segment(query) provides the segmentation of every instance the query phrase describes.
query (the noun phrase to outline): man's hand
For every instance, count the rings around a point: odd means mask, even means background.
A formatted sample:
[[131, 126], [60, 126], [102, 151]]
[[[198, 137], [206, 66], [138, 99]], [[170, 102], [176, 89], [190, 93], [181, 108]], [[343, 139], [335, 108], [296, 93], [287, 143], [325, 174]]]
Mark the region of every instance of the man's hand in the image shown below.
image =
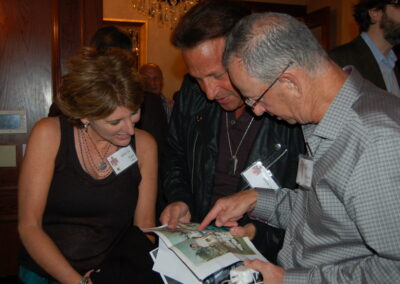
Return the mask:
[[282, 268], [273, 264], [265, 262], [258, 260], [245, 260], [244, 262], [245, 266], [246, 266], [261, 273], [263, 277], [263, 283], [274, 284], [282, 284], [284, 279], [285, 270]]
[[247, 237], [251, 240], [255, 237], [256, 233], [256, 228], [254, 224], [250, 223], [248, 223], [242, 227], [240, 226], [236, 227], [232, 227], [230, 230], [230, 232], [233, 236], [242, 237]]
[[160, 219], [161, 224], [165, 225], [166, 224], [171, 229], [175, 229], [178, 223], [181, 222], [185, 223], [190, 222], [191, 216], [188, 205], [184, 202], [178, 201], [179, 202], [174, 202], [170, 204], [165, 208], [161, 214]]
[[230, 226], [228, 227], [238, 226], [237, 220], [241, 219], [245, 213], [254, 209], [257, 199], [257, 194], [256, 190], [245, 190], [227, 197], [222, 198], [217, 201], [214, 206], [206, 216], [198, 228], [198, 230], [204, 230], [206, 226], [210, 224], [215, 218], [215, 221], [216, 226]]

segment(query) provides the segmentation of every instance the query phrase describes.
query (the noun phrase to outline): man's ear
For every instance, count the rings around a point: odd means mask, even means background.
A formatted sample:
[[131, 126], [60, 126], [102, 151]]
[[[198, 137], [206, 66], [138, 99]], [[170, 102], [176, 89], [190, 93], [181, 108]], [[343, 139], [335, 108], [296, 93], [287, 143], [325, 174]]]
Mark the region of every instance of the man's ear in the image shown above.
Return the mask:
[[293, 74], [286, 72], [279, 78], [280, 83], [283, 84], [288, 91], [297, 98], [300, 98], [302, 95], [302, 87], [300, 82], [297, 77]]

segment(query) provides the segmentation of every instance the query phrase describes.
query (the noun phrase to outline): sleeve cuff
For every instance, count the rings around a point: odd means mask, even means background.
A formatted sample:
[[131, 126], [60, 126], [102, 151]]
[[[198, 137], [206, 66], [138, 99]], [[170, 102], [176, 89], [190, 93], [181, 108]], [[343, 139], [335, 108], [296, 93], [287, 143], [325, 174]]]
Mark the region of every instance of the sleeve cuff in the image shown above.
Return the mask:
[[269, 217], [274, 211], [276, 204], [275, 191], [270, 189], [256, 189], [257, 195], [257, 200], [255, 209], [251, 212], [249, 214], [250, 218], [263, 222], [268, 222]]
[[306, 268], [299, 268], [295, 269], [290, 269], [285, 271], [284, 281], [284, 284], [298, 284], [305, 283], [303, 284], [311, 283], [310, 278], [310, 269]]

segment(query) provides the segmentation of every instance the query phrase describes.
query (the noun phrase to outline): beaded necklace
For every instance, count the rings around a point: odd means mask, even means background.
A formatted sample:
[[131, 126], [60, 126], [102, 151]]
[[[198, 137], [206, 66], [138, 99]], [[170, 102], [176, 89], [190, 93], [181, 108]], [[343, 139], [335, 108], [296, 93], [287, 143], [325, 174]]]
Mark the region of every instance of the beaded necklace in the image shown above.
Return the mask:
[[[92, 174], [93, 176], [102, 177], [108, 176], [112, 171], [112, 169], [108, 163], [105, 158], [111, 147], [111, 143], [108, 143], [104, 152], [104, 155], [102, 155], [96, 146], [94, 142], [90, 136], [85, 129], [78, 129], [78, 138], [83, 165], [87, 172]], [[89, 149], [87, 140], [90, 140], [101, 162], [96, 165], [94, 161]]]

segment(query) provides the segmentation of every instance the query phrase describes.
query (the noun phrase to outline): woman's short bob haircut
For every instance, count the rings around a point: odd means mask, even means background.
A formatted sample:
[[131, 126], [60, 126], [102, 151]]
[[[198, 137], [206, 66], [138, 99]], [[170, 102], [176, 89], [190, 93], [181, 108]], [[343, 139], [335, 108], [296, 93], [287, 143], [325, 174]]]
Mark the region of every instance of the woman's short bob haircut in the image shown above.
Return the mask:
[[86, 118], [97, 120], [104, 118], [111, 114], [118, 106], [122, 106], [126, 107], [134, 112], [139, 109], [143, 100], [143, 87], [138, 75], [133, 70], [133, 57], [127, 52], [117, 48], [111, 48], [104, 51], [96, 51], [96, 49], [89, 47], [84, 47], [81, 51], [80, 55], [70, 59], [68, 66], [69, 72], [62, 77], [62, 81], [59, 92], [56, 97], [55, 102], [64, 115], [68, 116], [73, 124], [78, 125], [82, 125], [79, 119]]

